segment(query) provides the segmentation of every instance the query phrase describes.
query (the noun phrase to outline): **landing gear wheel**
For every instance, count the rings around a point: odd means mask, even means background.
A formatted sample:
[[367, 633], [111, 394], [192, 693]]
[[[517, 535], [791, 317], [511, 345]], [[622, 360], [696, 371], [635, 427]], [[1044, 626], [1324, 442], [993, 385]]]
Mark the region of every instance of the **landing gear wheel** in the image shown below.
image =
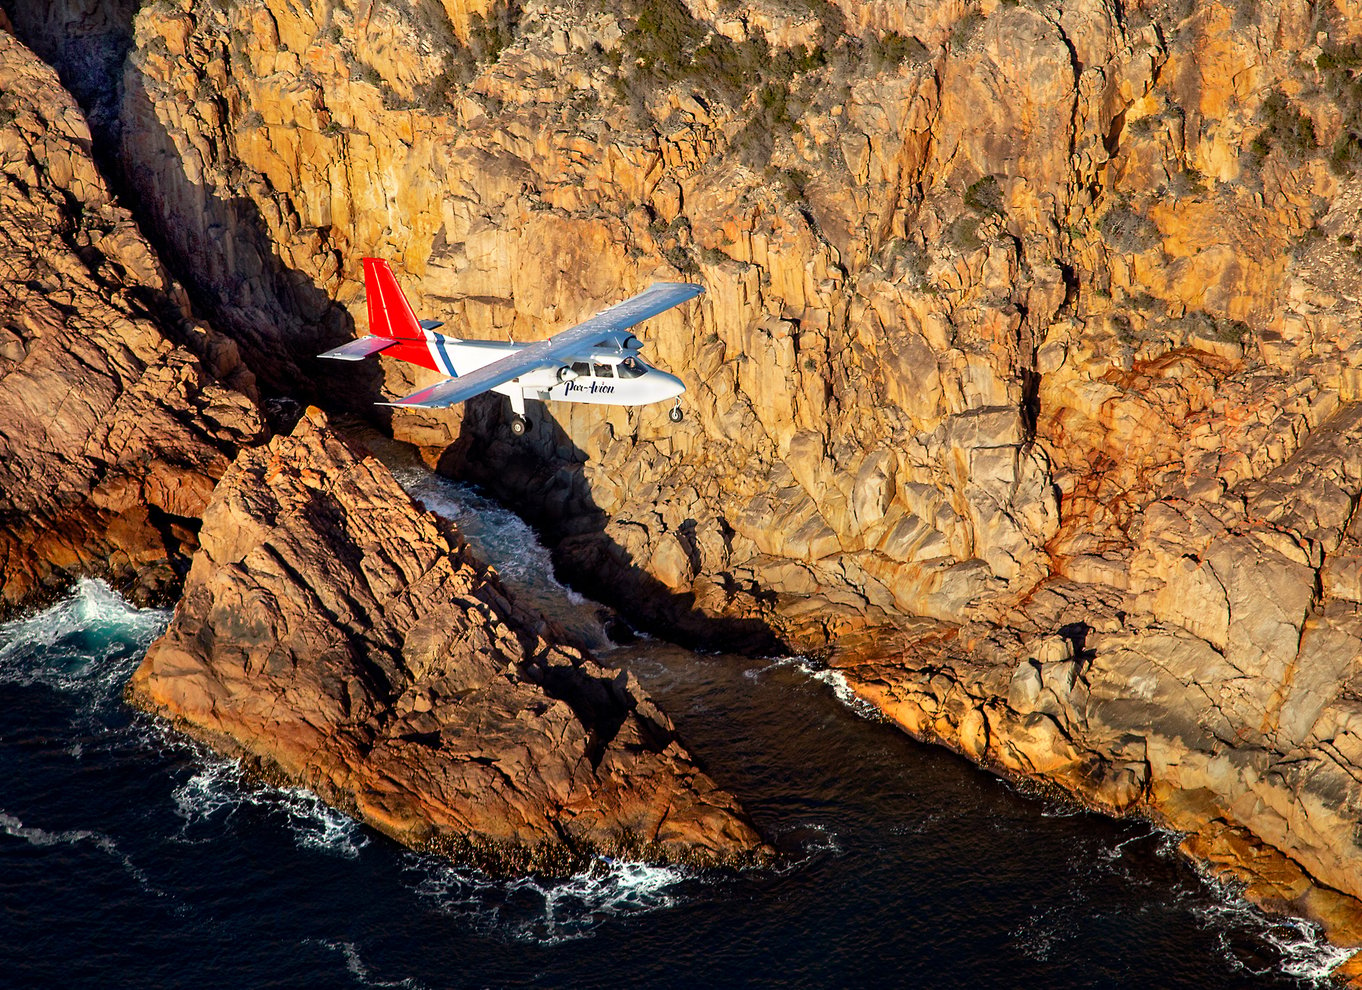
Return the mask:
[[684, 415], [681, 406], [678, 404], [668, 411], [668, 416], [671, 422], [679, 424], [683, 421]]
[[509, 428], [511, 433], [517, 437], [523, 436], [529, 429], [529, 421], [520, 415], [513, 415], [510, 421]]

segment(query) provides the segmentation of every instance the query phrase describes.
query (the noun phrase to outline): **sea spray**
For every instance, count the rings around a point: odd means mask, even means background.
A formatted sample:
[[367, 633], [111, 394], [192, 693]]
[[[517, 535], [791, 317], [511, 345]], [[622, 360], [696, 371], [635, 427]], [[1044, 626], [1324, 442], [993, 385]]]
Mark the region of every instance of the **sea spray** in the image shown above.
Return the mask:
[[0, 624], [0, 682], [29, 687], [36, 684], [81, 695], [86, 704], [103, 704], [116, 699], [126, 678], [136, 666], [149, 645], [164, 629], [171, 615], [166, 609], [137, 609], [100, 580], [83, 579], [75, 585], [70, 596], [40, 612]]
[[855, 694], [844, 674], [835, 668], [831, 668], [821, 661], [801, 655], [770, 659], [761, 666], [744, 670], [744, 677], [754, 680], [772, 671], [784, 669], [795, 669], [808, 675], [811, 679], [828, 687], [836, 699], [860, 717], [873, 721], [883, 721], [884, 717], [875, 707]]
[[176, 814], [184, 821], [176, 839], [189, 843], [217, 841], [231, 827], [232, 819], [243, 809], [249, 809], [256, 815], [277, 823], [290, 832], [298, 846], [353, 860], [369, 842], [367, 830], [359, 822], [324, 803], [312, 793], [301, 788], [276, 786], [251, 777], [237, 763], [201, 750], [197, 769], [172, 792]]
[[632, 917], [671, 908], [683, 897], [682, 889], [691, 876], [681, 868], [601, 858], [590, 870], [564, 878], [538, 878], [498, 879], [415, 854], [408, 855], [408, 868], [417, 894], [435, 904], [443, 912], [492, 935], [512, 940], [551, 945], [592, 935], [606, 920]]

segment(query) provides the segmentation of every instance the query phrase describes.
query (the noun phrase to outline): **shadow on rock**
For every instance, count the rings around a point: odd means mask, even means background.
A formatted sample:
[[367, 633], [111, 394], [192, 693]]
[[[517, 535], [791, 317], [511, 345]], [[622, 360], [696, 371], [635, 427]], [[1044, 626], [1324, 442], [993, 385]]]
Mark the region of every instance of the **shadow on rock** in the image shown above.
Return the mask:
[[[758, 654], [790, 653], [792, 648], [764, 617], [774, 604], [774, 596], [731, 587], [702, 606], [695, 591], [672, 588], [641, 567], [609, 532], [610, 518], [594, 501], [585, 475], [586, 455], [556, 420], [551, 404], [530, 402], [527, 414], [532, 429], [523, 437], [512, 437], [507, 427], [510, 406], [502, 396], [492, 395], [467, 403], [457, 440], [442, 452], [434, 467], [443, 475], [480, 484], [534, 525], [551, 547], [556, 573], [581, 593], [612, 606], [641, 628], [688, 647]], [[694, 522], [680, 526], [676, 535], [698, 575], [698, 551], [694, 545]], [[689, 533], [692, 546], [684, 545]]]

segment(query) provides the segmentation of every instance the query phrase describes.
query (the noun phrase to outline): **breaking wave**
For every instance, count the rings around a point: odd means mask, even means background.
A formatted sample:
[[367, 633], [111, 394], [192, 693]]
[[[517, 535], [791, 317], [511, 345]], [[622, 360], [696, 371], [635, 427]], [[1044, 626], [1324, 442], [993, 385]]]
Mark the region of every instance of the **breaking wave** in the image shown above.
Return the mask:
[[488, 933], [519, 941], [548, 945], [590, 936], [608, 920], [654, 912], [675, 906], [682, 895], [677, 888], [691, 877], [679, 868], [603, 859], [591, 871], [560, 879], [531, 878], [499, 880], [415, 854], [409, 854], [407, 870], [421, 874], [414, 887], [416, 893], [432, 902], [443, 912]]
[[[1269, 915], [1243, 897], [1239, 888], [1198, 870], [1189, 871], [1168, 890], [1174, 901], [1182, 901], [1196, 923], [1211, 933], [1218, 952], [1234, 970], [1253, 977], [1287, 976], [1308, 985], [1323, 987], [1334, 985], [1330, 973], [1357, 950], [1329, 944], [1321, 927], [1304, 919]], [[1134, 861], [1140, 856], [1152, 856], [1168, 862], [1184, 862], [1179, 848], [1183, 834], [1148, 824], [1142, 830], [1087, 857], [1086, 864], [1079, 860], [1087, 853], [1075, 853], [1074, 870], [1085, 868], [1105, 871], [1129, 886], [1150, 888], [1152, 899], [1161, 885]], [[1038, 950], [1057, 941], [1053, 931], [1060, 918], [1039, 918], [1023, 932], [1023, 942]]]
[[784, 669], [793, 669], [807, 674], [809, 678], [828, 687], [836, 699], [860, 717], [873, 721], [879, 721], [884, 718], [875, 707], [857, 696], [842, 672], [812, 658], [798, 655], [773, 659], [762, 666], [745, 670], [743, 676], [750, 680], [755, 680], [772, 671]]
[[116, 700], [124, 681], [142, 658], [150, 644], [164, 630], [171, 614], [168, 610], [135, 608], [101, 580], [82, 579], [75, 585], [71, 595], [59, 603], [36, 614], [0, 624], [0, 683], [28, 686], [39, 685], [87, 696], [91, 701]]
[[248, 807], [287, 828], [300, 848], [314, 850], [349, 859], [356, 859], [369, 840], [361, 823], [325, 804], [312, 793], [300, 788], [283, 788], [250, 780], [238, 764], [205, 754], [198, 769], [172, 792], [176, 813], [183, 822], [177, 836], [180, 841], [193, 843], [215, 841], [239, 811]]
[[1321, 987], [1334, 986], [1332, 970], [1356, 952], [1355, 948], [1343, 948], [1330, 943], [1319, 925], [1304, 919], [1269, 915], [1245, 899], [1234, 886], [1210, 877], [1202, 877], [1203, 891], [1209, 894], [1211, 902], [1191, 907], [1191, 915], [1203, 926], [1214, 933], [1215, 944], [1221, 955], [1236, 970], [1256, 978], [1282, 974], [1307, 984]]
[[[1269, 976], [1280, 973], [1320, 987], [1336, 986], [1331, 972], [1355, 953], [1355, 949], [1338, 947], [1329, 943], [1318, 925], [1299, 918], [1270, 917], [1241, 898], [1227, 892], [1220, 903], [1193, 911], [1207, 926], [1216, 930], [1216, 942], [1224, 957], [1238, 970], [1253, 976]], [[1243, 939], [1233, 937], [1240, 933], [1246, 934], [1253, 943], [1246, 946]]]

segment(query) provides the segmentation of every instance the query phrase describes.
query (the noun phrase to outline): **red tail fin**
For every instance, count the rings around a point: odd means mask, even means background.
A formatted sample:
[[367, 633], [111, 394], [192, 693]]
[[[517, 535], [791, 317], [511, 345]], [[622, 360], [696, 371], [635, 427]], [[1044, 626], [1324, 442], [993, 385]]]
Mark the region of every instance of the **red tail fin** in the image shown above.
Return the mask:
[[396, 339], [423, 339], [423, 333], [411, 307], [398, 286], [394, 276], [386, 261], [375, 258], [363, 258], [365, 283], [370, 333], [377, 336]]

